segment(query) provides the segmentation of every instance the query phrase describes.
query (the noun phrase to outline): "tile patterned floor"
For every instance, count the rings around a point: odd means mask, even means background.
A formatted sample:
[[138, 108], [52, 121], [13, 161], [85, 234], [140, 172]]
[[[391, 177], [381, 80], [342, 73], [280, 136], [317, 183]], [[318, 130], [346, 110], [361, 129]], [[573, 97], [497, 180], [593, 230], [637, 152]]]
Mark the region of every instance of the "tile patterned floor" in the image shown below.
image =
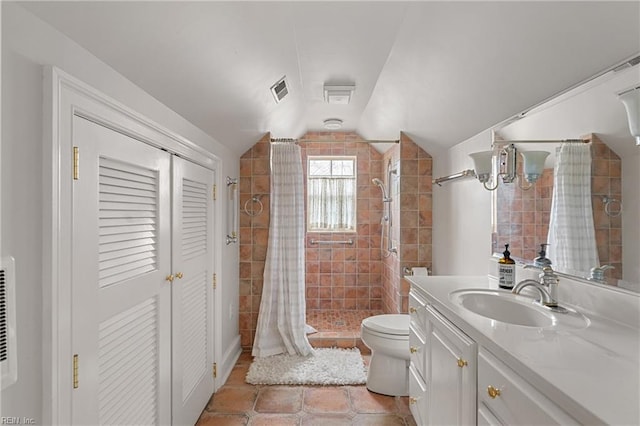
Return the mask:
[[336, 347], [345, 348], [358, 347], [363, 354], [370, 354], [369, 349], [360, 341], [360, 325], [363, 319], [375, 315], [382, 314], [382, 311], [370, 310], [308, 310], [306, 315], [307, 323], [319, 331], [308, 336], [310, 343], [315, 347]]
[[[237, 425], [258, 426], [286, 426], [290, 425], [303, 426], [340, 426], [344, 425], [375, 426], [416, 426], [409, 410], [407, 397], [390, 397], [369, 392], [365, 386], [272, 386], [247, 384], [244, 379], [252, 360], [250, 352], [244, 352], [233, 369], [225, 385], [214, 394], [198, 421], [197, 426], [233, 426]], [[368, 356], [364, 356], [364, 360], [368, 363]]]

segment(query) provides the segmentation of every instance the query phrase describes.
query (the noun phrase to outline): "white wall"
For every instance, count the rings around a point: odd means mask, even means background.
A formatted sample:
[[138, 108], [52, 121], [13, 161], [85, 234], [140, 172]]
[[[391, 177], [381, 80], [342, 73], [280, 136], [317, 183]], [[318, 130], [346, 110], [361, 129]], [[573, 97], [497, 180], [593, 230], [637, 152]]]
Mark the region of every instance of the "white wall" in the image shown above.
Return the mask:
[[[621, 157], [623, 173], [623, 230], [624, 281], [640, 282], [640, 266], [638, 260], [640, 249], [640, 148], [636, 146], [630, 134], [623, 105], [617, 98], [618, 92], [640, 82], [640, 65], [615, 73], [610, 73], [565, 94], [529, 112], [525, 117], [500, 130], [499, 135], [506, 139], [562, 139], [577, 138], [594, 132]], [[434, 186], [434, 274], [485, 274], [490, 249], [491, 227], [491, 193], [484, 190], [477, 180], [461, 180], [443, 184], [442, 188]], [[467, 153], [491, 149], [491, 131], [487, 130], [455, 146], [434, 160], [434, 178], [474, 167]]]
[[[484, 189], [477, 179], [465, 178], [444, 183], [440, 186], [434, 185], [433, 190], [433, 274], [438, 275], [483, 275], [488, 273], [488, 259], [491, 254], [491, 192]], [[473, 163], [468, 153], [490, 149], [491, 141], [491, 131], [485, 131], [455, 146], [449, 150], [434, 157], [434, 178], [456, 173], [468, 169], [473, 169]]]
[[[49, 207], [43, 205], [43, 180], [48, 178], [41, 173], [43, 133], [43, 65], [54, 65], [149, 118], [157, 123], [208, 150], [220, 159], [222, 175], [239, 176], [239, 157], [146, 93], [78, 45], [16, 4], [2, 2], [2, 121], [1, 198], [1, 256], [10, 255], [16, 257], [18, 358], [19, 362], [18, 383], [2, 392], [2, 416], [31, 416], [38, 424], [42, 424], [42, 356], [42, 305], [42, 272], [43, 210]], [[234, 343], [238, 335], [238, 247], [234, 244], [225, 247], [220, 255], [223, 267], [217, 292], [222, 299], [223, 315], [222, 352]], [[226, 205], [218, 211], [226, 212]]]

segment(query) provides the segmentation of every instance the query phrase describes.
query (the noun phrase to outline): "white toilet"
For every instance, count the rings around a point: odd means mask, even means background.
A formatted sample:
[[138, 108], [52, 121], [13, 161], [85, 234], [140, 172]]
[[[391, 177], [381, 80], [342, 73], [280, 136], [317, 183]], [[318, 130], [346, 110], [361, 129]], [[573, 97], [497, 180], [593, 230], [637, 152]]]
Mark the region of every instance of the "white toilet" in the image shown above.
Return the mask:
[[369, 390], [381, 394], [392, 396], [408, 396], [409, 363], [410, 359], [409, 342], [409, 330], [410, 316], [406, 314], [385, 314], [370, 317], [363, 320], [361, 324], [361, 337], [363, 342], [371, 351], [371, 356], [366, 385]]

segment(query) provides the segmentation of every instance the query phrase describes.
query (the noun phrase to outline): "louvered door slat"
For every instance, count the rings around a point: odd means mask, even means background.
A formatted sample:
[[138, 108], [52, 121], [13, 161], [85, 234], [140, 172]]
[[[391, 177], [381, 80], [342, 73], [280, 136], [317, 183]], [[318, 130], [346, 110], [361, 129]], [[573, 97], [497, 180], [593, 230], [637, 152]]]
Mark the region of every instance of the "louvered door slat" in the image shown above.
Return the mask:
[[104, 220], [114, 218], [118, 220], [126, 220], [134, 218], [151, 218], [155, 220], [156, 216], [156, 212], [153, 210], [137, 210], [135, 211], [131, 210], [127, 212], [127, 216], [123, 218], [121, 211], [117, 210], [103, 210], [99, 212], [98, 219]]
[[99, 241], [100, 244], [105, 244], [117, 242], [122, 242], [141, 239], [151, 239], [152, 242], [155, 242], [155, 232], [143, 231], [141, 232], [132, 232], [127, 234], [109, 235], [101, 235]]
[[123, 249], [101, 253], [99, 253], [99, 262], [107, 262], [113, 259], [120, 258], [125, 258], [130, 256], [134, 256], [141, 253], [148, 253], [149, 249], [148, 245], [144, 245], [140, 246], [137, 246], [125, 249]]
[[102, 163], [102, 169], [101, 174], [108, 176], [117, 178], [123, 181], [143, 182], [150, 183], [154, 180], [154, 176], [153, 172], [139, 168], [134, 164], [128, 163], [123, 164], [116, 160], [110, 160], [108, 159]]
[[[99, 365], [100, 389], [100, 419], [103, 424], [126, 424], [128, 420], [127, 413], [121, 410], [122, 403], [129, 401], [133, 398], [122, 391], [129, 389], [135, 389], [134, 399], [139, 401], [147, 398], [154, 402], [157, 385], [157, 354], [155, 350], [157, 343], [156, 339], [157, 309], [154, 299], [150, 299], [125, 311], [111, 320], [104, 326], [100, 326], [99, 340], [102, 344], [99, 351], [100, 360], [104, 356], [110, 356], [113, 361]], [[149, 344], [141, 346], [140, 341], [149, 337], [153, 340]], [[155, 423], [156, 417], [146, 419], [146, 423]], [[130, 366], [131, 373], [127, 370], [125, 366]]]
[[150, 251], [154, 249], [154, 238], [143, 238], [141, 239], [132, 240], [126, 241], [117, 241], [110, 243], [104, 243], [100, 245], [98, 249], [100, 254], [123, 250], [133, 248], [145, 247], [145, 250]]
[[135, 187], [120, 185], [118, 185], [114, 178], [108, 178], [109, 181], [114, 183], [112, 184], [108, 184], [104, 181], [108, 179], [101, 180], [99, 188], [100, 193], [109, 194], [116, 194], [121, 195], [136, 196], [148, 198], [150, 193], [152, 193], [155, 189], [153, 185], [147, 184], [139, 185]]
[[102, 218], [101, 222], [102, 226], [107, 227], [113, 227], [133, 225], [154, 225], [155, 223], [153, 216], [149, 217], [135, 217], [127, 216], [129, 217]]
[[206, 354], [206, 342], [207, 338], [206, 333], [206, 293], [208, 285], [204, 271], [184, 283], [183, 287], [182, 306], [186, 308], [183, 313], [182, 327], [184, 354], [185, 358], [184, 363], [183, 394], [188, 395], [196, 384], [198, 380], [207, 369]]
[[122, 226], [118, 226], [108, 225], [102, 224], [100, 231], [100, 236], [117, 235], [124, 235], [123, 239], [124, 238], [132, 234], [136, 234], [140, 232], [148, 232], [150, 236], [155, 236], [155, 224], [133, 224]]

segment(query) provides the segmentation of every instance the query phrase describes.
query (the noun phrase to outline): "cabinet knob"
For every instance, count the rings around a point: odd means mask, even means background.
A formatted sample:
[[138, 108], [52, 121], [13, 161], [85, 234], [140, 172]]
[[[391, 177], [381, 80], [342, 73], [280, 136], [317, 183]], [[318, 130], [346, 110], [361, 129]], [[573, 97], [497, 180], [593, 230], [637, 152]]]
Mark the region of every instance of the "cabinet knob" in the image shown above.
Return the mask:
[[468, 365], [468, 363], [467, 361], [462, 359], [463, 358], [458, 358], [457, 361], [457, 366], [461, 368], [462, 368]]
[[409, 310], [410, 313], [416, 313], [417, 311], [418, 310], [414, 307], [410, 307]]
[[178, 279], [182, 279], [183, 278], [183, 274], [182, 272], [178, 272], [177, 274], [176, 272], [176, 276]]
[[493, 399], [501, 395], [500, 389], [494, 387], [490, 385], [489, 385], [487, 389], [487, 392], [489, 396]]
[[417, 398], [413, 397], [410, 397], [409, 400], [409, 404], [412, 405], [416, 404], [417, 402]]
[[418, 352], [418, 348], [416, 347], [412, 347], [414, 346], [410, 347], [410, 353], [416, 353]]
[[174, 278], [174, 275], [172, 274], [168, 275], [167, 275], [165, 279], [166, 281], [173, 282]]

